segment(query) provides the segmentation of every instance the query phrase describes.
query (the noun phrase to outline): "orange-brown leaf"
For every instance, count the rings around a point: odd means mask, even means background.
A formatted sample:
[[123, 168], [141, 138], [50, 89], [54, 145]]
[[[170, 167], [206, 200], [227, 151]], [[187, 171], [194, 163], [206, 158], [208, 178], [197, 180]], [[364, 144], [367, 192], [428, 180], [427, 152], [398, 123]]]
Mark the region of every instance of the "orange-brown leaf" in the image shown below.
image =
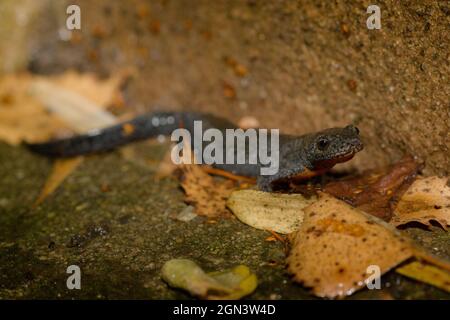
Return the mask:
[[304, 220], [298, 232], [295, 234], [291, 251], [287, 260], [289, 272], [293, 274], [295, 281], [299, 282], [312, 289], [317, 296], [333, 298], [349, 295], [365, 286], [365, 282], [371, 273], [367, 273], [369, 266], [374, 265], [379, 266], [381, 274], [383, 274], [403, 261], [411, 257], [414, 252], [413, 245], [393, 228], [382, 221], [359, 210], [329, 195], [322, 194], [319, 200], [305, 209]]
[[446, 229], [450, 224], [450, 189], [447, 185], [447, 178], [431, 177], [427, 178], [419, 179], [415, 181], [401, 198], [396, 207], [394, 212], [394, 216], [391, 221], [393, 225], [397, 226], [406, 224], [410, 222], [417, 222], [431, 227], [431, 221], [435, 221], [440, 224], [442, 228]]
[[226, 207], [226, 201], [231, 193], [235, 188], [233, 182], [228, 180], [224, 181], [217, 181], [212, 177], [202, 170], [201, 166], [195, 165], [183, 165], [180, 167], [182, 172], [181, 181], [181, 185], [186, 194], [185, 199], [186, 202], [195, 206], [197, 214], [212, 218], [222, 216], [229, 216], [230, 214]]
[[[61, 119], [57, 112], [48, 113], [49, 104], [55, 104], [61, 109], [67, 110], [73, 108], [69, 103], [77, 97], [82, 100], [84, 104], [98, 106], [101, 113], [111, 102], [123, 80], [127, 76], [126, 72], [119, 73], [115, 76], [102, 81], [92, 74], [80, 74], [69, 70], [61, 75], [48, 77], [40, 76], [34, 76], [29, 74], [7, 75], [0, 77], [0, 140], [16, 145], [23, 141], [32, 142], [44, 141], [57, 136], [63, 136], [72, 131], [80, 133], [80, 129], [73, 125], [70, 118]], [[77, 121], [83, 125], [84, 131], [99, 126], [90, 116], [89, 121]], [[76, 111], [69, 114], [78, 119]], [[89, 108], [82, 106], [85, 112]], [[65, 98], [64, 102], [60, 102], [61, 98]]]
[[357, 177], [330, 183], [325, 186], [324, 191], [368, 213], [387, 221], [391, 218], [393, 206], [398, 198], [414, 180], [421, 166], [411, 157], [405, 157], [400, 161], [389, 167], [379, 170], [372, 170]]
[[48, 177], [42, 190], [36, 201], [35, 200], [34, 206], [38, 205], [44, 201], [49, 195], [53, 193], [56, 189], [69, 174], [75, 170], [78, 165], [83, 161], [83, 157], [78, 157], [67, 159], [60, 159], [55, 161], [52, 168], [52, 171]]

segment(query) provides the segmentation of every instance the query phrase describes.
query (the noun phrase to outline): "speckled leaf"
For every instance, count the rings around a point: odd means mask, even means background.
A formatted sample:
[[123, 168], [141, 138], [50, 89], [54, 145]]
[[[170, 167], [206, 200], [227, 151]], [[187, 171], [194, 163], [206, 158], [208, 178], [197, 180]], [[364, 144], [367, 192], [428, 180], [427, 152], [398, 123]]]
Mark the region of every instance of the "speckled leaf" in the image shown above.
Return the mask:
[[304, 221], [294, 238], [290, 254], [287, 260], [289, 272], [293, 274], [295, 281], [299, 282], [312, 289], [317, 296], [334, 298], [349, 295], [364, 286], [366, 279], [370, 276], [367, 272], [369, 266], [378, 265], [382, 274], [413, 255], [413, 246], [407, 239], [403, 237], [393, 228], [379, 219], [352, 207], [344, 202], [323, 193], [319, 200], [305, 209]]
[[227, 202], [227, 206], [229, 207], [239, 220], [257, 229], [270, 230], [280, 233], [287, 234], [298, 230], [303, 219], [303, 208], [314, 202], [318, 198], [312, 197], [308, 199], [298, 194], [291, 194], [271, 193], [252, 190], [242, 190], [233, 192]]
[[234, 183], [228, 180], [224, 181], [217, 181], [212, 177], [202, 170], [201, 166], [195, 165], [181, 165], [180, 168], [182, 172], [181, 181], [181, 185], [186, 195], [185, 200], [188, 204], [192, 204], [196, 209], [196, 213], [210, 218], [214, 218], [222, 216], [229, 216], [230, 214], [226, 207], [226, 200], [234, 189]]
[[401, 198], [395, 209], [391, 223], [396, 226], [402, 225], [411, 222], [418, 222], [430, 226], [432, 221], [437, 221], [445, 230], [450, 224], [450, 189], [447, 185], [448, 178], [430, 177], [419, 179], [415, 181]]
[[203, 299], [217, 300], [218, 299], [238, 299], [251, 293], [256, 289], [257, 283], [256, 275], [252, 274], [247, 266], [241, 265], [225, 271], [206, 273], [193, 261], [186, 259], [172, 259], [164, 264], [162, 271], [162, 277], [170, 286], [186, 290], [193, 295]]

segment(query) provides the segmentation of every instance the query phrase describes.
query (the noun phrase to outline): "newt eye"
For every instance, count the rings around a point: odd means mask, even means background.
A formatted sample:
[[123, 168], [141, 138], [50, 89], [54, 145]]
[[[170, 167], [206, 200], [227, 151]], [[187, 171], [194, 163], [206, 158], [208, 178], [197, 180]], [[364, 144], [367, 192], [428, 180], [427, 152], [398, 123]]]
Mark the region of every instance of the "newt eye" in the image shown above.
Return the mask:
[[317, 148], [318, 146], [319, 150], [323, 150], [321, 151], [325, 150], [328, 147], [329, 143], [330, 143], [328, 139], [324, 138], [320, 138], [317, 143]]
[[357, 135], [361, 132], [360, 131], [356, 126], [352, 125], [349, 125], [345, 128], [348, 129], [349, 129], [356, 133]]

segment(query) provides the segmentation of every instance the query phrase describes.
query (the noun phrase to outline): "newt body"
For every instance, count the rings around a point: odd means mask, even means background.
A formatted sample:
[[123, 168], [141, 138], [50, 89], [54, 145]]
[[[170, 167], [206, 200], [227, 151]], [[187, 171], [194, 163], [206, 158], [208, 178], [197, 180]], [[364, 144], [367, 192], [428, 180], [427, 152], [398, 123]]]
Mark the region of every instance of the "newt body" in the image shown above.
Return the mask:
[[[342, 128], [332, 128], [321, 131], [300, 136], [280, 135], [279, 140], [279, 170], [275, 175], [260, 175], [261, 163], [252, 164], [247, 162], [243, 164], [213, 164], [214, 167], [242, 176], [256, 177], [259, 188], [263, 190], [272, 190], [278, 183], [291, 179], [307, 179], [331, 169], [335, 164], [347, 161], [364, 148], [359, 136], [359, 131], [353, 124]], [[214, 128], [224, 133], [226, 129], [234, 129], [238, 126], [225, 119], [208, 114], [193, 112], [158, 112], [139, 116], [129, 121], [114, 126], [65, 139], [51, 141], [43, 143], [27, 145], [31, 150], [40, 154], [51, 157], [68, 157], [99, 152], [108, 151], [132, 142], [162, 135], [170, 135], [176, 128], [185, 128], [194, 135], [194, 121], [202, 120], [203, 130]], [[244, 151], [248, 160], [250, 150], [247, 145]], [[270, 146], [270, 136], [267, 142]]]

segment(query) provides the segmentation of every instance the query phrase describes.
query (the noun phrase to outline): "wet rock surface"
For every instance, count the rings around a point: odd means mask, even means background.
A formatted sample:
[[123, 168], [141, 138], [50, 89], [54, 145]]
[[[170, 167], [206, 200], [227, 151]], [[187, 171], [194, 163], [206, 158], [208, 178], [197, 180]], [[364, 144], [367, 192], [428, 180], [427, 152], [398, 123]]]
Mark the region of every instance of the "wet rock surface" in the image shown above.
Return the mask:
[[[33, 201], [37, 197], [51, 165], [49, 160], [31, 154], [24, 149], [0, 144], [0, 230], [0, 298], [86, 298], [187, 299], [192, 298], [180, 291], [169, 288], [161, 279], [160, 269], [165, 262], [173, 258], [186, 258], [194, 260], [207, 271], [230, 268], [238, 264], [246, 264], [259, 277], [259, 286], [249, 299], [314, 299], [305, 289], [291, 281], [285, 270], [283, 243], [264, 241], [271, 234], [246, 226], [234, 218], [224, 219], [212, 224], [200, 216], [183, 223], [174, 217], [186, 208], [178, 181], [171, 177], [158, 180], [154, 178], [155, 168], [126, 161], [117, 152], [90, 157], [40, 206], [32, 208]], [[350, 298], [384, 299], [389, 298], [412, 298], [419, 299], [450, 298], [448, 294], [433, 287], [415, 282], [392, 272], [383, 277], [383, 290], [363, 290]], [[431, 232], [412, 228], [408, 233], [434, 253], [444, 258], [450, 258], [449, 234], [437, 228]], [[78, 265], [81, 269], [81, 290], [68, 290], [66, 268], [71, 265]], [[160, 161], [169, 146], [138, 144], [143, 154], [148, 153], [151, 164]]]
[[[449, 142], [448, 29], [449, 6], [445, 1], [380, 1], [383, 29], [370, 32], [365, 26], [367, 16], [365, 1], [212, 1], [208, 2], [135, 0], [124, 2], [74, 0], [82, 9], [83, 29], [70, 35], [64, 28], [67, 9], [62, 1], [21, 1], [23, 24], [15, 25], [15, 2], [0, 3], [2, 26], [0, 33], [6, 40], [0, 47], [1, 71], [29, 71], [41, 74], [59, 74], [70, 68], [107, 77], [131, 66], [135, 71], [123, 89], [123, 105], [113, 110], [116, 114], [139, 113], [163, 108], [212, 112], [238, 122], [244, 116], [255, 118], [264, 127], [280, 128], [282, 132], [298, 134], [353, 122], [360, 128], [366, 148], [346, 168], [360, 170], [384, 165], [398, 159], [405, 153], [412, 153], [426, 162], [425, 173], [450, 175]], [[284, 249], [282, 243], [265, 241], [269, 233], [248, 227], [235, 219], [226, 219], [210, 225], [204, 218], [189, 215], [178, 182], [174, 178], [154, 179], [156, 165], [162, 158], [168, 146], [139, 146], [139, 153], [147, 154], [155, 167], [127, 161], [117, 153], [89, 157], [40, 207], [32, 207], [50, 170], [51, 161], [0, 143], [0, 298], [136, 298], [140, 299], [191, 298], [183, 292], [171, 289], [160, 279], [160, 270], [165, 261], [174, 258], [192, 258], [207, 271], [228, 268], [238, 264], [248, 265], [259, 276], [259, 287], [249, 298], [312, 299], [306, 290], [291, 281], [284, 268]], [[383, 279], [383, 289], [357, 292], [352, 298], [385, 299], [425, 299], [450, 298], [447, 293], [390, 272]], [[450, 258], [449, 234], [436, 227], [429, 231], [412, 228], [405, 231], [430, 251], [443, 258]], [[73, 264], [80, 266], [82, 273], [82, 290], [68, 290], [66, 268]]]

